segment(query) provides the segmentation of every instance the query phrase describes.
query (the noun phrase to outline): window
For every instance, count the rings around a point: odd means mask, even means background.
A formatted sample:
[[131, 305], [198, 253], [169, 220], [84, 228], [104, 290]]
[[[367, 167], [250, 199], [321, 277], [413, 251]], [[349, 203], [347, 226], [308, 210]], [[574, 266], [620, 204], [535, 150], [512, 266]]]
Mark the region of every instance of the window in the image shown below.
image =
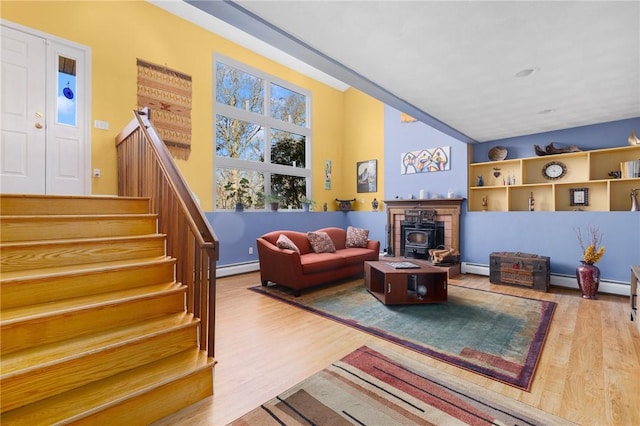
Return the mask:
[[265, 209], [265, 199], [271, 195], [279, 196], [283, 207], [302, 208], [301, 200], [310, 195], [311, 181], [310, 159], [311, 129], [309, 124], [310, 108], [310, 94], [304, 90], [227, 58], [218, 57], [215, 63], [215, 203], [216, 209], [231, 209], [240, 202], [248, 209]]
[[57, 105], [57, 123], [75, 126], [77, 121], [76, 80], [76, 60], [61, 56], [58, 56], [58, 74]]

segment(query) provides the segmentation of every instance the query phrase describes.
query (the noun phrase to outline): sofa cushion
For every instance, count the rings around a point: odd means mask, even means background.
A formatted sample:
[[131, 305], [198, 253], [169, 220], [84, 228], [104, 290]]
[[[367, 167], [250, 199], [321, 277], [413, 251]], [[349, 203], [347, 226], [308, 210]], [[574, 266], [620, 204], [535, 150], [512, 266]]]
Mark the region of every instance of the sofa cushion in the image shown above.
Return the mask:
[[328, 227], [324, 228], [318, 229], [314, 232], [325, 232], [328, 234], [332, 241], [336, 250], [340, 250], [346, 248], [346, 230], [342, 228], [334, 227]]
[[289, 230], [276, 230], [265, 234], [260, 237], [261, 238], [276, 246], [277, 246], [277, 240], [279, 239], [280, 235], [284, 235], [292, 241], [298, 248], [300, 254], [313, 253], [307, 237], [306, 232], [293, 231]]
[[368, 238], [369, 230], [365, 229], [348, 226], [346, 233], [346, 248], [354, 248], [356, 247], [363, 248], [367, 247]]
[[300, 257], [303, 274], [312, 274], [327, 271], [338, 271], [346, 265], [345, 259], [337, 253], [310, 253]]
[[374, 261], [379, 260], [379, 252], [366, 248], [346, 248], [348, 249], [339, 250], [336, 254], [340, 256], [345, 260], [345, 264], [351, 264], [362, 263], [365, 261]]
[[297, 253], [301, 253], [298, 247], [285, 235], [284, 234], [280, 234], [277, 241], [276, 242], [276, 246], [282, 249], [288, 249], [296, 251]]
[[326, 232], [318, 231], [308, 232], [307, 237], [312, 248], [315, 253], [335, 253], [336, 249], [333, 242], [329, 236]]

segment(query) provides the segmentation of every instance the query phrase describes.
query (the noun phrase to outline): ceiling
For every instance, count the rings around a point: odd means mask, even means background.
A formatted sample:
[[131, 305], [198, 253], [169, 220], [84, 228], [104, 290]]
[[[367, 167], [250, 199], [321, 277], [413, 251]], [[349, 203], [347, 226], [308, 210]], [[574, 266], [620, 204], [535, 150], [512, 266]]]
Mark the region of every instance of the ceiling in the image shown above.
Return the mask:
[[[261, 42], [260, 53], [267, 51], [266, 46], [273, 46], [282, 56], [281, 63], [292, 59], [333, 79], [358, 89], [450, 135], [469, 143], [482, 142], [636, 117], [640, 117], [640, 2], [636, 1], [336, 1], [211, 1], [187, 0], [172, 11], [220, 34], [222, 27], [242, 30], [244, 36]], [[151, 1], [171, 11], [166, 1]], [[534, 70], [530, 76], [517, 76], [522, 70]], [[207, 19], [216, 19], [213, 28]]]

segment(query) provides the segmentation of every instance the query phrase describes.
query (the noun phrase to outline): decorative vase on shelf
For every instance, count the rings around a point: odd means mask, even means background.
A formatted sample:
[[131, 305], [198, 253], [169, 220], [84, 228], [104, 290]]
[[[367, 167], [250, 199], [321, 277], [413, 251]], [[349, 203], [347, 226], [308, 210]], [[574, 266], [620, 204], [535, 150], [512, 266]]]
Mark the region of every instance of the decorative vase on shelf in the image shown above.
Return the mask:
[[576, 276], [583, 298], [588, 299], [596, 299], [596, 295], [598, 290], [600, 279], [600, 271], [598, 267], [593, 264], [582, 261], [580, 265], [576, 269]]

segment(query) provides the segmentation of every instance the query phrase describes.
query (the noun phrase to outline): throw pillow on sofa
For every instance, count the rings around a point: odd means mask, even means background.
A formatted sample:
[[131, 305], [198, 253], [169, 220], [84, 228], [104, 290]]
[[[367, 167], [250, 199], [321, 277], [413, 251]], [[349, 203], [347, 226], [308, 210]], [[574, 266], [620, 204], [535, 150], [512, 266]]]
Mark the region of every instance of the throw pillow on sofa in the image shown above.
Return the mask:
[[353, 227], [349, 226], [346, 233], [346, 247], [349, 248], [359, 247], [362, 248], [366, 248], [368, 244], [368, 238], [369, 230], [360, 228]]
[[283, 234], [280, 234], [276, 242], [276, 246], [279, 248], [284, 249], [288, 249], [296, 251], [297, 253], [301, 253], [298, 247], [287, 236]]
[[308, 232], [307, 237], [314, 252], [317, 253], [332, 253], [336, 252], [336, 250], [332, 240], [326, 232]]

